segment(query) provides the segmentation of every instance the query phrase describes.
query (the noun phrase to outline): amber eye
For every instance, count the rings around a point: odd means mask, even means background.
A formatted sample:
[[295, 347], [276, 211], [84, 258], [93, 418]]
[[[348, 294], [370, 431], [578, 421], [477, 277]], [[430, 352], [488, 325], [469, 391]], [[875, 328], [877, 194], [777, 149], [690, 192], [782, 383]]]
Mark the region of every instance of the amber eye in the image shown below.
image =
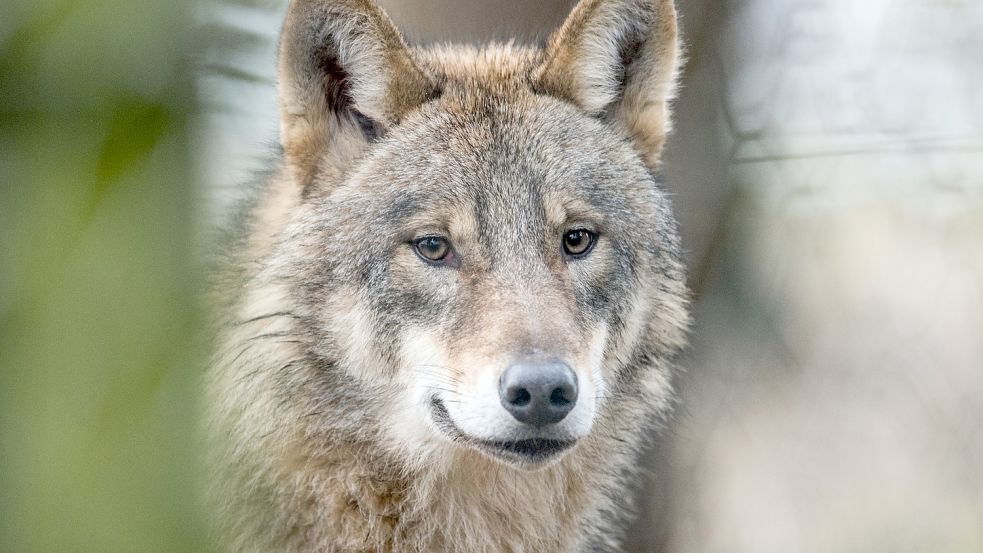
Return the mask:
[[568, 232], [563, 236], [563, 247], [564, 251], [568, 256], [575, 257], [581, 257], [587, 254], [592, 248], [597, 238], [597, 234], [585, 229], [576, 229]]
[[414, 248], [418, 255], [428, 262], [439, 263], [446, 260], [452, 251], [451, 246], [448, 240], [444, 238], [436, 236], [429, 236], [418, 239], [414, 243]]

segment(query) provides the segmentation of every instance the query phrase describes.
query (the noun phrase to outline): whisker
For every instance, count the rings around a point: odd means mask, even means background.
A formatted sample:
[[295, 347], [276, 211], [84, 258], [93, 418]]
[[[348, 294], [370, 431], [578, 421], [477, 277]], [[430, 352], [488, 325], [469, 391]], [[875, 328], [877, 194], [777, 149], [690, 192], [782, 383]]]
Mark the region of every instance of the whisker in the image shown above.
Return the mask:
[[270, 313], [251, 318], [243, 321], [236, 322], [235, 324], [239, 326], [259, 321], [277, 317], [289, 317], [295, 319], [301, 319], [302, 317], [291, 312], [287, 311], [280, 311], [278, 312]]
[[262, 339], [267, 338], [273, 338], [294, 337], [297, 335], [292, 332], [288, 331], [280, 331], [276, 332], [273, 332], [256, 335], [245, 340], [250, 341]]

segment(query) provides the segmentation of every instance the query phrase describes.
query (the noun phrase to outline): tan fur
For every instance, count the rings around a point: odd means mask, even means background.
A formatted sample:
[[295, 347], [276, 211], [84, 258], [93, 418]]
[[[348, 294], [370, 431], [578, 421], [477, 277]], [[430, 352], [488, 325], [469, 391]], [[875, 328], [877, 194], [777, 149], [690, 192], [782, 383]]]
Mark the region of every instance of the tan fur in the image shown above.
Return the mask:
[[[232, 299], [208, 381], [216, 518], [226, 549], [241, 553], [437, 553], [576, 552], [617, 550], [628, 503], [626, 488], [647, 430], [667, 414], [670, 398], [670, 361], [682, 345], [687, 320], [684, 280], [671, 214], [650, 180], [669, 126], [668, 106], [678, 59], [674, 9], [670, 0], [583, 0], [544, 51], [516, 45], [408, 49], [381, 9], [366, 0], [293, 0], [284, 28], [279, 71], [283, 165], [252, 210], [223, 295]], [[585, 221], [603, 221], [613, 229], [629, 216], [652, 228], [642, 238], [656, 243], [635, 256], [654, 256], [623, 281], [630, 307], [614, 328], [609, 320], [594, 321], [575, 293], [577, 281], [619, 272], [614, 250], [599, 250], [592, 265], [570, 266], [554, 248], [539, 256], [509, 257], [525, 247], [524, 223], [511, 221], [517, 235], [502, 252], [491, 251], [472, 201], [484, 153], [503, 148], [529, 153], [528, 139], [549, 135], [553, 121], [580, 134], [543, 145], [531, 155], [545, 180], [576, 183], [593, 166], [609, 167], [627, 202], [613, 214], [561, 189], [544, 189], [542, 226], [551, 233]], [[440, 435], [425, 420], [425, 404], [406, 391], [426, 379], [460, 397], [477, 395], [517, 351], [557, 348], [578, 368], [585, 395], [592, 401], [591, 430], [569, 453], [535, 470], [515, 466]], [[428, 270], [404, 243], [385, 250], [387, 275], [399, 283], [401, 293], [454, 294], [468, 307], [455, 317], [382, 329], [362, 282], [329, 280], [316, 268], [352, 262], [331, 255], [332, 240], [348, 243], [389, 239], [352, 230], [376, 215], [357, 212], [367, 194], [399, 196], [431, 180], [442, 182], [458, 196], [389, 224], [448, 233], [468, 257], [449, 283]], [[372, 143], [359, 128], [359, 116], [399, 136]], [[336, 62], [346, 81], [325, 84], [324, 68]], [[565, 166], [570, 151], [589, 161], [594, 165]], [[496, 127], [519, 125], [504, 145]], [[354, 206], [325, 221], [323, 212], [338, 206]], [[597, 132], [596, 143], [582, 143], [580, 135]], [[633, 50], [627, 58], [616, 47], [620, 43]]]

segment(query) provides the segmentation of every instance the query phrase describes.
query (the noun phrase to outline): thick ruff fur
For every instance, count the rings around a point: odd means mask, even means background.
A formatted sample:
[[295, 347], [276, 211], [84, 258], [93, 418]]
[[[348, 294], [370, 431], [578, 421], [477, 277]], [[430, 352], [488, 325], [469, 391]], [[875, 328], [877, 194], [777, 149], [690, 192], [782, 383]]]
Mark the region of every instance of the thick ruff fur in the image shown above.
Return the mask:
[[[668, 107], [679, 57], [672, 0], [583, 0], [544, 49], [515, 46], [408, 48], [383, 12], [366, 0], [293, 0], [281, 39], [278, 80], [283, 155], [246, 213], [218, 289], [222, 315], [219, 344], [208, 379], [209, 433], [214, 481], [212, 497], [223, 544], [234, 552], [577, 552], [618, 550], [641, 441], [669, 410], [671, 359], [682, 346], [687, 319], [683, 269], [668, 199], [653, 177], [669, 125]], [[500, 405], [495, 385], [503, 369], [525, 352], [544, 352], [569, 364], [580, 383], [580, 397], [568, 418], [551, 430], [577, 442], [568, 450], [544, 459], [504, 457], [476, 446], [473, 439], [508, 440], [523, 431]], [[436, 234], [453, 243], [453, 261], [427, 262], [414, 251], [414, 239]], [[565, 254], [560, 245], [565, 231], [582, 227], [596, 232], [596, 244], [583, 259]]]

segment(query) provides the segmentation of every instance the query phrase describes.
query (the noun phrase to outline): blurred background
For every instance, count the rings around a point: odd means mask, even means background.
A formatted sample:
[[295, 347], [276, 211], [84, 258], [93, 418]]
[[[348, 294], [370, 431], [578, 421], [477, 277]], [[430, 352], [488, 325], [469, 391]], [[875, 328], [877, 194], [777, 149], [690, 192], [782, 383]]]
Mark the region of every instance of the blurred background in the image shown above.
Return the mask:
[[[983, 552], [983, 4], [977, 0], [677, 0], [689, 51], [664, 170], [683, 228], [697, 318], [677, 382], [682, 408], [645, 457], [647, 480], [638, 497], [643, 513], [631, 533], [628, 551], [745, 553]], [[0, 548], [6, 552], [207, 552], [199, 498], [202, 479], [196, 434], [198, 383], [208, 342], [201, 323], [202, 253], [210, 229], [223, 224], [253, 171], [263, 169], [278, 138], [273, 81], [276, 38], [286, 3], [281, 0], [155, 1], [6, 0], [0, 8]], [[563, 20], [571, 0], [383, 0], [384, 5], [412, 42], [542, 39]]]
[[198, 106], [194, 90], [193, 56], [204, 46], [189, 4], [179, 0], [4, 0], [0, 5], [0, 550], [6, 553], [205, 552], [204, 527], [198, 501], [200, 473], [195, 433], [198, 385], [204, 342], [200, 334], [198, 232], [204, 210], [197, 198], [205, 182], [194, 171], [189, 143]]

